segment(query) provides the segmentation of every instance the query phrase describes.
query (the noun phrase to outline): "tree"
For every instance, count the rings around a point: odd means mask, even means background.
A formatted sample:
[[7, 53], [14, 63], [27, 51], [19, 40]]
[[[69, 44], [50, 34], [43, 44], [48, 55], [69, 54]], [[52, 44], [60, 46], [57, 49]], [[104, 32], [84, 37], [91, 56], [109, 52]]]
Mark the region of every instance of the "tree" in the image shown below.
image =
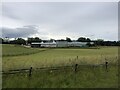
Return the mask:
[[36, 38], [28, 38], [27, 43], [31, 44], [33, 42], [41, 42], [42, 40], [38, 37], [34, 37]]
[[55, 40], [54, 39], [50, 39], [50, 42], [54, 42]]
[[66, 41], [71, 42], [73, 41], [70, 39], [71, 38], [66, 37]]
[[19, 39], [15, 40], [15, 44], [16, 44], [23, 45], [21, 44], [25, 45], [26, 43], [27, 42], [23, 39], [21, 38], [17, 38]]
[[86, 38], [82, 37], [80, 37], [80, 39], [79, 37], [77, 41], [80, 42], [86, 42]]
[[97, 39], [95, 42], [96, 46], [97, 45], [103, 46], [104, 44], [104, 40], [102, 39]]
[[90, 47], [92, 46], [90, 42], [86, 42], [88, 43], [86, 45]]
[[90, 42], [91, 41], [89, 37], [88, 39], [87, 37], [86, 42]]
[[64, 39], [59, 39], [61, 40], [57, 40], [60, 41], [67, 41]]
[[35, 37], [33, 40], [33, 42], [41, 42], [42, 41], [39, 37]]
[[28, 44], [31, 44], [33, 40], [33, 38], [28, 38], [27, 41]]

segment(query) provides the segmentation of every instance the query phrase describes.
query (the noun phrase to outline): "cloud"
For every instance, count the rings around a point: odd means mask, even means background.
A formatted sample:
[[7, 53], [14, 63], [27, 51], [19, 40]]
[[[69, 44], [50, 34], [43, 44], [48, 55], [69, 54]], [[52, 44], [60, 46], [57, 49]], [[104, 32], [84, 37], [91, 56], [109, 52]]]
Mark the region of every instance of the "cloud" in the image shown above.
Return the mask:
[[2, 37], [16, 38], [21, 37], [27, 37], [34, 34], [38, 32], [37, 26], [33, 25], [28, 25], [30, 26], [25, 26], [17, 28], [5, 28], [7, 27], [0, 28], [1, 31], [2, 29]]
[[[4, 19], [3, 21], [4, 25], [3, 26], [8, 28], [13, 27], [11, 28], [15, 27], [15, 31], [20, 32], [24, 29], [22, 29], [22, 30], [18, 28], [18, 30], [16, 27], [18, 27], [17, 24], [19, 27], [28, 25], [35, 25], [40, 26], [37, 33], [30, 35], [33, 36], [38, 36], [42, 38], [42, 37], [47, 39], [50, 38], [61, 38], [70, 37], [74, 39], [76, 39], [81, 36], [86, 36], [92, 38], [102, 38], [106, 39], [115, 40], [117, 39], [116, 35], [118, 31], [117, 27], [118, 19], [118, 3], [116, 2], [71, 2], [45, 2], [47, 3], [41, 2], [22, 2], [17, 3], [13, 2], [15, 3], [3, 3], [3, 15]], [[13, 30], [12, 30], [7, 34], [12, 33]], [[20, 35], [22, 36], [26, 36], [27, 38], [27, 35]], [[109, 34], [106, 34], [106, 32], [109, 32]], [[17, 33], [15, 36], [17, 37]], [[94, 37], [92, 36], [90, 35], [94, 35]]]

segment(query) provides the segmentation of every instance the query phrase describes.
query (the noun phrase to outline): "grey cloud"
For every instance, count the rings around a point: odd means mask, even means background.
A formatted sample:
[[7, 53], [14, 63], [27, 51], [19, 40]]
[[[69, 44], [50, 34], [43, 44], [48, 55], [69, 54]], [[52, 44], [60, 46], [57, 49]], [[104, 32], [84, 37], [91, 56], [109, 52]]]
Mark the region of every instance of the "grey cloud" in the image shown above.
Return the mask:
[[[3, 3], [3, 16], [17, 20], [26, 23], [27, 25], [31, 24], [32, 25], [39, 25], [42, 27], [39, 29], [46, 29], [46, 31], [43, 31], [44, 33], [43, 35], [47, 36], [49, 31], [52, 35], [63, 35], [63, 33], [67, 33], [64, 35], [71, 35], [68, 37], [75, 37], [72, 35], [82, 36], [93, 34], [97, 37], [99, 38], [100, 37], [107, 39], [108, 37], [112, 37], [109, 39], [116, 39], [117, 28], [116, 30], [116, 26], [117, 27], [118, 3], [116, 2], [93, 2], [71, 2], [67, 3], [63, 2], [59, 3], [51, 2], [52, 3], [46, 2], [47, 3], [36, 2], [38, 3], [33, 2], [31, 3], [26, 2], [22, 3]], [[110, 36], [111, 34], [107, 34], [105, 35], [106, 32], [113, 33], [111, 32], [116, 32]], [[40, 31], [37, 33], [41, 33], [43, 32], [41, 30], [37, 30]], [[22, 30], [18, 28], [17, 30], [19, 31]], [[9, 33], [11, 33], [10, 31]], [[40, 35], [42, 34], [38, 34]]]
[[71, 22], [76, 22], [76, 19], [82, 21], [84, 20], [82, 19], [87, 19], [91, 21], [91, 19], [94, 20], [102, 20], [104, 19], [111, 20], [113, 17], [114, 19], [115, 11], [117, 3], [64, 3], [37, 3], [28, 3], [23, 2], [25, 3], [3, 3], [3, 16], [7, 16], [11, 18], [17, 19], [18, 18], [24, 21], [29, 22], [29, 21], [35, 23], [50, 23], [50, 22], [54, 24], [55, 23], [59, 24]]
[[31, 35], [36, 34], [38, 31], [37, 26], [33, 25], [28, 25], [30, 26], [25, 26], [18, 28], [7, 28], [5, 27], [1, 28], [2, 32], [2, 37], [16, 38], [19, 37], [27, 37]]

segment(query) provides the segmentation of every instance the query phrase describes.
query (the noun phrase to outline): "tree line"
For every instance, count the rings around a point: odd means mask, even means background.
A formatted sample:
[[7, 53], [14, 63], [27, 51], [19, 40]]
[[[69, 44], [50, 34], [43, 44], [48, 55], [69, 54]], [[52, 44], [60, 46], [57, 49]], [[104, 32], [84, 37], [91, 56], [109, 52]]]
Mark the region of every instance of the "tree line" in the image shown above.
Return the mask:
[[[84, 37], [80, 37], [76, 40], [71, 40], [71, 38], [67, 37], [65, 38], [67, 39], [61, 39], [58, 41], [65, 41], [70, 42], [74, 41], [83, 42], [88, 42], [87, 44], [90, 46], [90, 43], [89, 42], [94, 42], [94, 46], [120, 46], [120, 41], [105, 41], [102, 39], [92, 40], [89, 38]], [[43, 40], [38, 37], [32, 38], [27, 38], [27, 40], [26, 40], [22, 38], [16, 38], [13, 40], [9, 40], [9, 38], [7, 37], [5, 38], [0, 38], [0, 43], [5, 44], [12, 44], [25, 45], [31, 44], [33, 42], [43, 42], [41, 41], [45, 42], [48, 40]], [[51, 39], [48, 41], [52, 41], [55, 39]], [[56, 39], [55, 41], [57, 41]]]

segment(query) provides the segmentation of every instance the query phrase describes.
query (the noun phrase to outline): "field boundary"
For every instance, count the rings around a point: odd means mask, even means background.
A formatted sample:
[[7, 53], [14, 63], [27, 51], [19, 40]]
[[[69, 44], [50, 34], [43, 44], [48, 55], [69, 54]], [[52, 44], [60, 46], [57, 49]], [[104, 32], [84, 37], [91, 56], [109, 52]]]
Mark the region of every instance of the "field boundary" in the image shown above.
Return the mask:
[[25, 73], [31, 73], [33, 71], [40, 71], [38, 70], [45, 71], [51, 71], [58, 70], [67, 69], [71, 69], [76, 72], [77, 71], [79, 66], [85, 66], [94, 68], [99, 67], [104, 67], [106, 71], [108, 68], [108, 64], [106, 61], [105, 64], [94, 64], [96, 65], [90, 64], [78, 64], [66, 66], [62, 66], [52, 67], [47, 67], [35, 68], [29, 67], [31, 68], [16, 69], [9, 70], [5, 72], [6, 71], [2, 71], [2, 74], [12, 74], [23, 73], [27, 72]]

